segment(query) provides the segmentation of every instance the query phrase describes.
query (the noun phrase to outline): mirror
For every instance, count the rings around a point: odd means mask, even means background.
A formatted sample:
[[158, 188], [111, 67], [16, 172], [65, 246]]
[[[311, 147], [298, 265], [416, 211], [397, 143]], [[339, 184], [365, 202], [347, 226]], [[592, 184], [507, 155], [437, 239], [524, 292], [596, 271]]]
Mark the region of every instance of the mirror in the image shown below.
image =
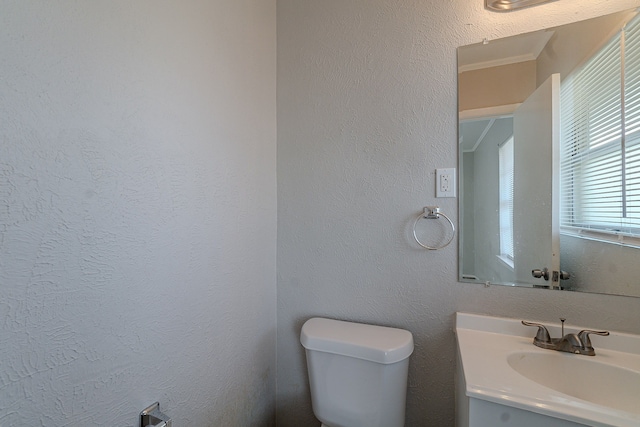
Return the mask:
[[458, 51], [459, 155], [459, 281], [568, 290], [640, 297], [640, 199], [640, 17], [634, 9], [567, 25], [461, 47]]

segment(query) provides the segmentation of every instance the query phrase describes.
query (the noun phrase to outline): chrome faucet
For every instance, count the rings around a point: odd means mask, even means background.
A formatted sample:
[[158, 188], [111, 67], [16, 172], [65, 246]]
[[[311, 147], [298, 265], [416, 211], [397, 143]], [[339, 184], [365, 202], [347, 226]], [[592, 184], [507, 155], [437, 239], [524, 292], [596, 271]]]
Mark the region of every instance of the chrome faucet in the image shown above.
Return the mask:
[[576, 334], [574, 333], [564, 334], [564, 326], [565, 318], [560, 318], [562, 325], [562, 338], [551, 338], [547, 328], [541, 324], [529, 322], [523, 320], [522, 324], [526, 326], [533, 326], [538, 327], [538, 331], [532, 343], [541, 348], [577, 354], [581, 354], [591, 356], [595, 356], [595, 351], [590, 340], [589, 335], [594, 334], [605, 336], [609, 335], [608, 331], [583, 330]]

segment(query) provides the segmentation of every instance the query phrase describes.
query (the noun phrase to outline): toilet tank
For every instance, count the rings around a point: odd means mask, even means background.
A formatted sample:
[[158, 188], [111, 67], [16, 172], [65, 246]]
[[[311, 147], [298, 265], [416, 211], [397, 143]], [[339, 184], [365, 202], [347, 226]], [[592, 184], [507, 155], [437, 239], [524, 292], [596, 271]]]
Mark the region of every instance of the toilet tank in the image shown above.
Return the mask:
[[409, 356], [413, 350], [413, 338], [410, 332], [401, 329], [320, 318], [312, 318], [304, 323], [301, 333], [301, 342], [306, 351], [307, 363], [313, 410], [316, 417], [325, 425], [331, 427], [403, 427], [405, 419], [405, 405]]

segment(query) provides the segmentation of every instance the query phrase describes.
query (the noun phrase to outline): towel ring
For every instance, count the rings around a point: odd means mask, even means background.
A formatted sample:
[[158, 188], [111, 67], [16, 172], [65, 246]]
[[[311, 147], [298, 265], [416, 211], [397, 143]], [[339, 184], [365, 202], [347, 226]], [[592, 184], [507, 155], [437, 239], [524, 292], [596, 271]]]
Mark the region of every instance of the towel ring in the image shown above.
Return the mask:
[[[424, 248], [430, 250], [437, 250], [442, 249], [449, 245], [452, 242], [455, 235], [455, 227], [452, 221], [448, 216], [441, 212], [439, 207], [435, 206], [424, 207], [424, 211], [416, 219], [413, 226], [413, 234], [414, 238], [419, 245]], [[433, 247], [423, 244], [418, 238], [416, 232], [416, 227], [418, 223], [422, 218], [431, 219], [439, 219], [441, 215], [443, 217], [448, 221], [450, 225], [452, 230], [452, 234], [450, 239], [443, 245], [438, 247]]]

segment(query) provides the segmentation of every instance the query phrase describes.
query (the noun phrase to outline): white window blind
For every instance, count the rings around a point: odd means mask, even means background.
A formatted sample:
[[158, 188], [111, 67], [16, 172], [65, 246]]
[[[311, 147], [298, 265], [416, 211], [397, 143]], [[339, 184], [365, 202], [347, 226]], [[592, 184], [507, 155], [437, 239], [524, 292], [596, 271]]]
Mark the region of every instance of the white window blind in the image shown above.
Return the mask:
[[625, 167], [626, 177], [625, 181], [626, 197], [626, 214], [631, 226], [636, 227], [635, 234], [640, 234], [640, 187], [640, 17], [636, 17], [625, 30], [625, 42], [624, 46], [625, 58], [624, 68], [625, 72], [625, 110], [624, 114], [625, 138]]
[[561, 208], [560, 216], [562, 229], [577, 232], [592, 231], [616, 236], [614, 240], [623, 241], [622, 235], [640, 236], [640, 20], [637, 16], [620, 32], [578, 70], [564, 80], [561, 89]]
[[513, 222], [514, 174], [514, 140], [512, 136], [499, 147], [499, 216], [500, 238], [500, 248], [501, 256], [513, 261], [514, 255]]

